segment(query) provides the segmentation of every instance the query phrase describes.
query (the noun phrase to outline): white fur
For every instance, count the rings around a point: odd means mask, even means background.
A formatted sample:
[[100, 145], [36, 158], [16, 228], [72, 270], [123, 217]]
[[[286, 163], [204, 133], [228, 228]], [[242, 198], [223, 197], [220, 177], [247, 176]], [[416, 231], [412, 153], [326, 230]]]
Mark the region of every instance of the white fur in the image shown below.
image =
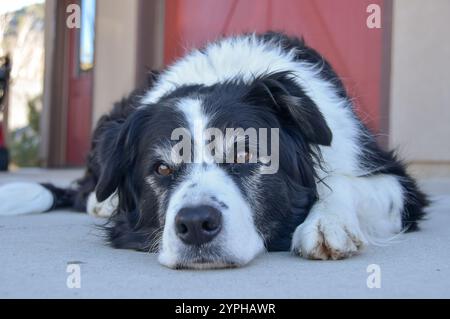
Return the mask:
[[[209, 45], [202, 51], [196, 50], [177, 62], [162, 74], [155, 86], [143, 99], [143, 103], [155, 103], [165, 94], [173, 90], [179, 85], [196, 84], [213, 85], [236, 77], [248, 83], [257, 76], [280, 71], [292, 71], [297, 81], [319, 108], [334, 135], [331, 147], [321, 147], [326, 172], [319, 172], [319, 178], [324, 179], [332, 191], [318, 183], [320, 201], [316, 203], [304, 224], [299, 226], [295, 233], [292, 244], [292, 248], [311, 258], [342, 258], [355, 253], [368, 242], [386, 239], [400, 229], [400, 221], [403, 199], [402, 189], [398, 180], [393, 176], [359, 177], [366, 173], [360, 167], [358, 157], [361, 151], [357, 141], [358, 137], [362, 133], [358, 122], [354, 117], [346, 99], [340, 98], [333, 85], [320, 77], [321, 65], [313, 65], [303, 62], [295, 61], [295, 51], [286, 52], [276, 44], [264, 42], [251, 35], [226, 39]], [[331, 248], [324, 252], [316, 249], [324, 242]], [[189, 118], [197, 118], [197, 112], [189, 109]]]
[[114, 193], [110, 196], [103, 202], [98, 202], [95, 192], [91, 192], [89, 196], [87, 202], [87, 213], [92, 216], [102, 218], [109, 218], [116, 210], [118, 206], [118, 197], [116, 193]]
[[0, 186], [0, 216], [7, 216], [37, 213], [41, 213], [49, 210], [53, 206], [54, 200], [52, 193], [44, 187], [37, 183], [23, 182], [15, 182]]
[[323, 184], [318, 184], [319, 200], [313, 207], [305, 222], [296, 229], [292, 242], [292, 250], [305, 257], [316, 259], [338, 259], [347, 257], [357, 253], [368, 243], [379, 243], [393, 236], [401, 230], [401, 213], [403, 204], [401, 187], [395, 177], [385, 175], [370, 177], [334, 176], [324, 180], [330, 188]]
[[188, 123], [191, 135], [194, 139], [194, 163], [210, 162], [211, 160], [209, 155], [205, 147], [204, 136], [207, 125], [209, 120], [206, 116], [202, 110], [201, 101], [194, 99], [187, 98], [181, 100], [177, 106], [179, 110], [183, 113]]

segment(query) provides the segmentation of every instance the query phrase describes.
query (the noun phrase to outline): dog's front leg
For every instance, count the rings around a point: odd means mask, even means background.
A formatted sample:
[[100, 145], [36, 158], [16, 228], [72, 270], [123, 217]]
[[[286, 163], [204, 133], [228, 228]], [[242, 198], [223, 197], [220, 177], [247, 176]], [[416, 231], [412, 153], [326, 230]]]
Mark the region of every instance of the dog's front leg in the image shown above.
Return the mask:
[[326, 179], [326, 185], [322, 183], [318, 184], [318, 191], [319, 199], [312, 208], [306, 220], [300, 225], [296, 229], [293, 236], [291, 248], [294, 252], [306, 258], [327, 260], [328, 259], [340, 259], [348, 257], [356, 253], [362, 249], [367, 242], [361, 230], [357, 214], [357, 203], [359, 199], [355, 198], [359, 192], [353, 192], [353, 188], [352, 177], [342, 176], [334, 176]]
[[87, 213], [92, 216], [102, 218], [110, 218], [116, 211], [118, 207], [118, 198], [117, 193], [114, 193], [105, 200], [106, 201], [100, 202], [98, 201], [95, 192], [93, 192], [88, 196], [87, 205]]

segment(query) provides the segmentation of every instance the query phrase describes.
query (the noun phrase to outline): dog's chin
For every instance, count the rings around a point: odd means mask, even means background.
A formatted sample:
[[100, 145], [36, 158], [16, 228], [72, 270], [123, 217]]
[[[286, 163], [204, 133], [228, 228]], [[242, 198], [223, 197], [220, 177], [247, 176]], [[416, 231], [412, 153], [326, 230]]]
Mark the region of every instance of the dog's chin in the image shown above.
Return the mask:
[[168, 262], [163, 258], [159, 258], [159, 262], [163, 265], [169, 268], [177, 270], [188, 269], [198, 270], [219, 269], [226, 269], [237, 268], [243, 266], [244, 264], [236, 260], [224, 258], [215, 258], [206, 256], [199, 258], [177, 258]]
[[200, 270], [217, 269], [221, 269], [236, 268], [242, 266], [236, 262], [224, 260], [203, 259], [201, 260], [187, 260], [179, 262], [175, 265], [174, 269], [178, 270], [187, 269]]
[[219, 269], [236, 268], [244, 265], [246, 263], [239, 260], [236, 257], [225, 254], [219, 249], [215, 249], [211, 247], [196, 248], [192, 247], [183, 247], [178, 253], [172, 254], [162, 251], [158, 258], [160, 263], [168, 268], [180, 270], [183, 269], [194, 269], [198, 270], [215, 269]]

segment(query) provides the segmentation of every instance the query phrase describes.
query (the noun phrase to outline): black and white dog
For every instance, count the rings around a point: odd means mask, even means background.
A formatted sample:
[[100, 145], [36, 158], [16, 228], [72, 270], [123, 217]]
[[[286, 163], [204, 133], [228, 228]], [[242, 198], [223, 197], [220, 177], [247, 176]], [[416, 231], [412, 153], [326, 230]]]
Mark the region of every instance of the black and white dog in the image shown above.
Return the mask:
[[[8, 204], [10, 209], [29, 212], [70, 205], [95, 215], [111, 216], [107, 230], [112, 247], [159, 252], [159, 261], [170, 268], [213, 268], [245, 265], [263, 251], [291, 251], [306, 258], [319, 259], [341, 259], [357, 253], [367, 244], [383, 242], [403, 231], [417, 229], [417, 222], [423, 217], [427, 199], [393, 153], [384, 151], [378, 147], [373, 136], [358, 118], [341, 82], [329, 64], [315, 51], [298, 39], [275, 33], [252, 34], [222, 39], [192, 52], [163, 71], [145, 92], [137, 92], [116, 105], [113, 111], [100, 120], [95, 131], [86, 174], [74, 190], [62, 190], [49, 185], [39, 186], [40, 202]], [[255, 149], [245, 133], [249, 129], [277, 131], [277, 150], [271, 143], [270, 152], [279, 151], [275, 172], [263, 173], [275, 160], [263, 156], [258, 148], [265, 138], [259, 139]], [[175, 152], [174, 132], [180, 128], [192, 134], [189, 139], [190, 151]], [[233, 134], [221, 139], [202, 134], [211, 127], [223, 131], [242, 128], [245, 134]], [[243, 152], [235, 152], [235, 144], [241, 140], [245, 145]], [[3, 187], [4, 192], [20, 189], [20, 185]], [[184, 161], [186, 153], [197, 158], [192, 162]], [[216, 161], [217, 154], [232, 161]], [[214, 156], [209, 152], [211, 143], [215, 145]], [[271, 139], [276, 133], [270, 133], [266, 139]]]

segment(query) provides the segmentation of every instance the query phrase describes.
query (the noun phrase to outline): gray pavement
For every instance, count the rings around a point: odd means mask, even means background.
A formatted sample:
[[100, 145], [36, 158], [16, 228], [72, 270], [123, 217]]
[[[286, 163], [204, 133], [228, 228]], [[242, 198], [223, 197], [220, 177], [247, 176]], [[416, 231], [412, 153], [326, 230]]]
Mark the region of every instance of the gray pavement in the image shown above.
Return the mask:
[[[436, 199], [430, 211], [428, 220], [423, 223], [422, 231], [402, 236], [398, 241], [386, 247], [369, 247], [360, 255], [343, 261], [310, 261], [293, 256], [289, 253], [270, 253], [261, 256], [244, 268], [228, 270], [188, 271], [174, 271], [159, 265], [154, 254], [112, 249], [104, 244], [101, 231], [96, 228], [104, 221], [83, 214], [66, 211], [59, 211], [43, 214], [9, 217], [0, 217], [0, 297], [7, 298], [23, 297], [28, 298], [418, 298], [450, 298], [450, 179], [422, 180], [423, 188]], [[0, 175], [0, 184], [18, 180], [51, 181], [60, 185], [66, 185], [75, 177], [81, 175], [81, 170], [64, 170], [50, 171], [34, 169]], [[69, 275], [66, 271], [68, 264], [79, 264], [81, 275], [81, 288], [68, 288], [66, 284]], [[368, 288], [367, 283], [368, 276], [367, 267], [372, 264], [380, 265], [381, 274], [381, 288]]]

